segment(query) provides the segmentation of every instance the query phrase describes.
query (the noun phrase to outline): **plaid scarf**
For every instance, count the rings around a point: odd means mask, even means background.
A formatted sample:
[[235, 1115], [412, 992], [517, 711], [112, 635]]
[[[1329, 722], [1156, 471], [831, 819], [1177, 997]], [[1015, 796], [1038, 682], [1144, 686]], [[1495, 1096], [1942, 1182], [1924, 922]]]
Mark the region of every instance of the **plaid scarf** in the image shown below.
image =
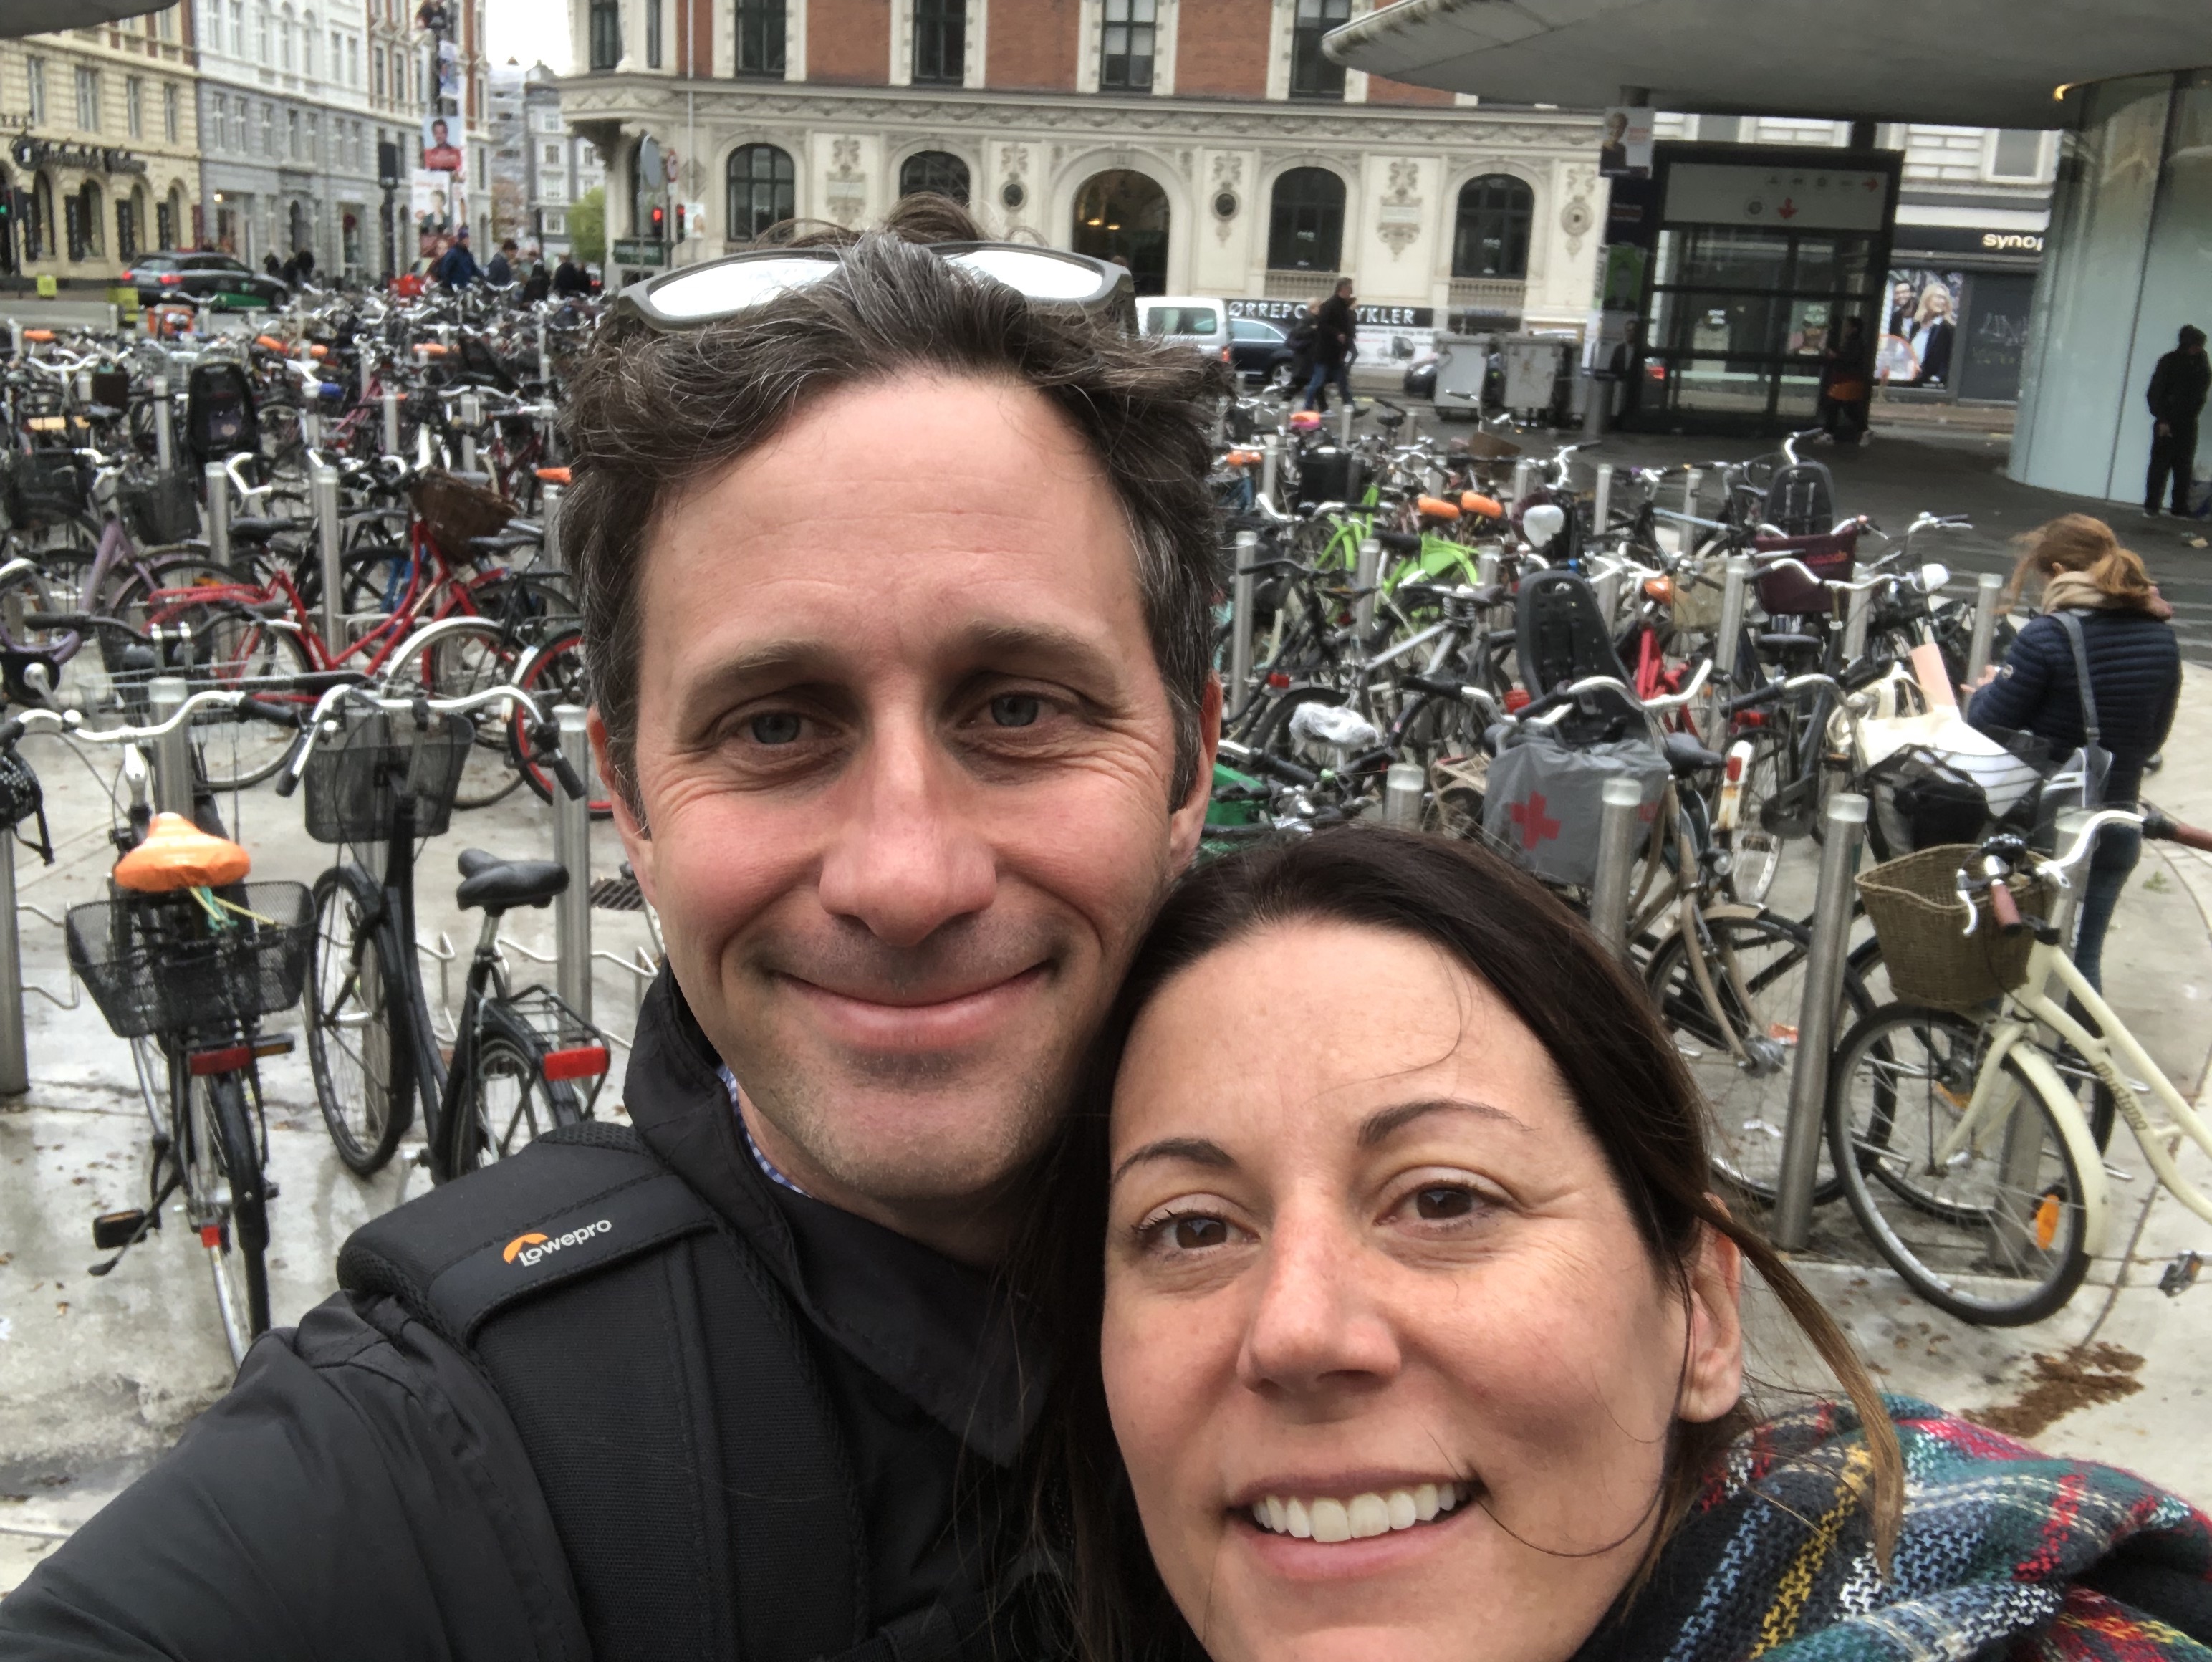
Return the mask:
[[2122, 1470], [2052, 1457], [1907, 1397], [1886, 1398], [1899, 1433], [1908, 1479], [1904, 1519], [1891, 1576], [1881, 1577], [1852, 1482], [1869, 1469], [1857, 1417], [1848, 1403], [1824, 1403], [1765, 1423], [1737, 1440], [1662, 1555], [1656, 1574], [1625, 1612], [1608, 1619], [1583, 1647], [1576, 1662], [1957, 1662], [2000, 1657], [2018, 1662], [2212, 1662], [2212, 1518]]

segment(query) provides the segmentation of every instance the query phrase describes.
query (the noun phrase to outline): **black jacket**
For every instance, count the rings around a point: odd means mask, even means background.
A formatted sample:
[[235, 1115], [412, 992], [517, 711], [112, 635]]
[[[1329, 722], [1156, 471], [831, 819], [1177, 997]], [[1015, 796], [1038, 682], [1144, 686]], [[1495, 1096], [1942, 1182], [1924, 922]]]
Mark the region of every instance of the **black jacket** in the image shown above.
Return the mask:
[[563, 296], [586, 295], [590, 292], [590, 278], [581, 267], [564, 259], [554, 271], [551, 285], [553, 294]]
[[[2163, 746], [2175, 715], [2181, 679], [2177, 641], [2171, 626], [2143, 612], [2079, 611], [2103, 746], [2113, 754], [2106, 790], [2108, 804], [2136, 801], [2144, 764]], [[2058, 757], [2071, 754], [2086, 737], [2075, 666], [2068, 635], [2054, 617], [2034, 618], [2020, 631], [1995, 679], [1974, 692], [1967, 714], [1972, 725], [1983, 730], [2025, 730], [2045, 740]]]
[[2147, 403], [2154, 420], [2181, 427], [2193, 427], [2212, 387], [2212, 358], [2202, 353], [2187, 352], [2177, 348], [2158, 359], [2147, 391]]
[[[513, 1422], [481, 1371], [388, 1298], [340, 1294], [254, 1347], [233, 1391], [190, 1428], [173, 1452], [43, 1562], [0, 1609], [0, 1662], [162, 1658], [184, 1662], [311, 1656], [323, 1662], [453, 1658], [476, 1662], [586, 1662], [591, 1647], [562, 1543]], [[708, 1044], [665, 972], [642, 1010], [624, 1098], [652, 1151], [740, 1233], [783, 1289], [821, 1372], [859, 1487], [867, 1606], [879, 1624], [942, 1598], [966, 1597], [990, 1579], [1017, 1523], [1013, 1464], [1036, 1413], [1037, 1373], [1024, 1370], [987, 1280], [892, 1233], [774, 1185], [750, 1156]]]
[[1354, 307], [1340, 295], [1333, 295], [1323, 302], [1318, 315], [1312, 360], [1333, 369], [1346, 362], [1356, 341], [1357, 326]]

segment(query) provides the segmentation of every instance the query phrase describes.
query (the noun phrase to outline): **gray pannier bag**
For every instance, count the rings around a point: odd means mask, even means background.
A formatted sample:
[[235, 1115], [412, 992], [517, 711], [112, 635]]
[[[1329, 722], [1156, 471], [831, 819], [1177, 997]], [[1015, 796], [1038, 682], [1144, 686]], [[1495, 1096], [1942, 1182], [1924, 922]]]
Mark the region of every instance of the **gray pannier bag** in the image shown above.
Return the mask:
[[1616, 776], [1636, 778], [1642, 787], [1642, 818], [1648, 826], [1670, 776], [1668, 764], [1650, 744], [1637, 739], [1572, 748], [1539, 729], [1499, 753], [1489, 767], [1484, 806], [1484, 830], [1487, 838], [1548, 881], [1586, 886], [1595, 878], [1604, 783]]

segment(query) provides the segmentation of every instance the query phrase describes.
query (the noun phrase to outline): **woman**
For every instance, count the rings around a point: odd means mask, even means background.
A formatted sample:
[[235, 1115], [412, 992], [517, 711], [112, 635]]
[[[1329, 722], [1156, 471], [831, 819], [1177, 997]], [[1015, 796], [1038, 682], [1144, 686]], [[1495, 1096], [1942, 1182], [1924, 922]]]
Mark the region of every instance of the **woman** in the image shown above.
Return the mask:
[[1946, 383], [1955, 333], [1955, 305], [1949, 288], [1940, 280], [1929, 283], [1923, 294], [1912, 328], [1911, 343], [1917, 367], [1913, 385], [1941, 387]]
[[[1090, 1662], [1206, 1657], [1215, 1662], [1584, 1662], [1656, 1659], [2210, 1656], [2145, 1611], [2212, 1635], [2212, 1520], [2124, 1474], [2053, 1460], [1904, 1397], [1884, 1403], [1834, 1325], [1775, 1256], [1707, 1194], [1701, 1113], [1684, 1068], [1636, 983], [1535, 881], [1463, 843], [1353, 829], [1212, 863], [1184, 882], [1140, 948], [1106, 1036], [1110, 1107], [1079, 1115], [1054, 1177], [1050, 1233], [1069, 1246], [1050, 1303], [1064, 1314], [1065, 1515], [1073, 1524], [1080, 1653]], [[1739, 1284], [1748, 1258], [1851, 1398], [1759, 1423], [1742, 1400]]]
[[1831, 338], [1823, 350], [1819, 392], [1819, 415], [1820, 427], [1838, 444], [1859, 442], [1867, 429], [1870, 367], [1862, 319], [1856, 316], [1844, 319], [1839, 337]]
[[[2136, 807], [2145, 764], [2162, 748], [2173, 721], [2180, 687], [2180, 665], [2169, 606], [2160, 599], [2139, 557], [2119, 545], [2109, 525], [2087, 514], [2069, 514], [2024, 535], [2010, 592], [2015, 602], [2029, 581], [2041, 584], [2041, 614], [2021, 629], [2003, 661], [1973, 694], [1967, 714], [1971, 725], [1994, 734], [2022, 729], [2045, 741], [2055, 756], [2069, 756], [2086, 740], [2086, 719], [2070, 636], [2058, 614], [2073, 612], [2080, 624], [2101, 745], [2113, 758], [2100, 807]], [[2141, 833], [2127, 826], [2101, 832], [2081, 897], [2073, 957], [2087, 980], [2101, 991], [2101, 950], [2115, 906], [2142, 852]]]

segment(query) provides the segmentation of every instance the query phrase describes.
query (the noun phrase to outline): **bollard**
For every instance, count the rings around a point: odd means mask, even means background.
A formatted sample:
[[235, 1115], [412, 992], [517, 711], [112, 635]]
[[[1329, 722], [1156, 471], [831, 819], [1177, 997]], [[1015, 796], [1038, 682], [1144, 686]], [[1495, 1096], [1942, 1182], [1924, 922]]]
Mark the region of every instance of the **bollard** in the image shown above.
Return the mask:
[[1338, 426], [1340, 445], [1348, 448], [1352, 441], [1355, 413], [1352, 401], [1347, 399], [1340, 405]]
[[1967, 688], [1971, 691], [1979, 681], [1990, 660], [1997, 610], [2004, 580], [1998, 574], [1984, 573], [1978, 575], [1966, 678]]
[[[555, 857], [568, 873], [568, 886], [555, 901], [558, 995], [579, 1017], [588, 1022], [592, 1014], [589, 825], [589, 796], [572, 800], [556, 782], [555, 788]], [[561, 752], [580, 780], [590, 780], [591, 758], [585, 708], [563, 703], [554, 709]]]
[[1703, 469], [1692, 467], [1686, 470], [1682, 512], [1686, 515], [1696, 516], [1702, 490]]
[[1609, 525], [1610, 501], [1615, 472], [1614, 465], [1606, 462], [1597, 466], [1592, 514], [1592, 526], [1595, 532], [1601, 537]]
[[108, 331], [112, 333], [119, 332], [121, 326], [121, 307], [117, 302], [108, 301], [106, 305]]
[[[189, 726], [186, 722], [153, 740], [149, 747], [153, 774], [154, 806], [156, 811], [179, 813], [189, 819], [194, 811]], [[191, 693], [188, 682], [181, 677], [165, 675], [155, 677], [147, 685], [153, 726], [159, 725], [175, 715]]]
[[92, 379], [90, 370], [79, 370], [75, 377], [73, 386], [74, 400], [81, 409], [89, 406], [93, 402]]
[[174, 468], [173, 412], [171, 402], [170, 383], [166, 375], [154, 377], [150, 384], [155, 431], [158, 470], [166, 477]]
[[343, 533], [338, 472], [319, 460], [310, 468], [311, 503], [317, 528], [322, 587], [321, 629], [325, 643], [332, 653], [343, 652], [347, 645], [343, 598]]
[[547, 483], [541, 489], [540, 521], [543, 531], [541, 559], [550, 569], [563, 570], [559, 545], [559, 519], [564, 489], [557, 484]]
[[1779, 1184], [1771, 1234], [1774, 1245], [1786, 1251], [1802, 1251], [1808, 1239], [1837, 1014], [1854, 907], [1853, 873], [1869, 808], [1865, 795], [1841, 791], [1830, 798], [1825, 808], [1826, 824], [1791, 1076]]
[[1727, 718], [1722, 708], [1733, 690], [1754, 563], [1749, 556], [1730, 556], [1725, 563], [1720, 619], [1712, 652], [1714, 663], [1706, 740], [1709, 747], [1718, 749], [1727, 741]]
[[397, 389], [387, 387], [381, 393], [384, 454], [399, 455], [402, 443], [398, 407], [400, 396]]
[[1500, 581], [1503, 562], [1503, 555], [1494, 548], [1485, 547], [1479, 551], [1477, 557], [1477, 575], [1479, 586], [1487, 588], [1498, 586]]
[[11, 830], [0, 836], [0, 1096], [21, 1096], [28, 1091], [27, 1056], [23, 1014], [23, 989], [17, 918], [15, 859], [15, 837]]
[[21, 361], [24, 353], [23, 326], [19, 320], [11, 316], [7, 320], [10, 336], [11, 356]]
[[1843, 646], [1845, 664], [1856, 663], [1864, 654], [1869, 624], [1874, 589], [1870, 587], [1862, 587], [1865, 568], [1855, 562], [1851, 568], [1851, 587], [1847, 594]]
[[209, 462], [204, 469], [207, 540], [210, 559], [218, 565], [227, 564], [228, 557], [229, 493], [230, 483], [227, 472], [220, 463]]
[[483, 419], [480, 395], [472, 388], [464, 392], [459, 400], [459, 423], [462, 429], [462, 471], [471, 472], [477, 472], [477, 435]]
[[1224, 697], [1224, 708], [1231, 713], [1243, 709], [1252, 683], [1255, 620], [1253, 615], [1256, 576], [1250, 569], [1258, 557], [1259, 537], [1255, 531], [1242, 531], [1235, 538], [1235, 568], [1232, 576], [1232, 609], [1229, 681]]
[[1637, 850], [1642, 838], [1642, 783], [1633, 777], [1611, 777], [1604, 781], [1596, 871], [1591, 893], [1589, 917], [1592, 927], [1615, 954], [1626, 954], [1627, 917]]
[[1409, 831], [1418, 831], [1421, 825], [1425, 780], [1424, 770], [1417, 764], [1403, 761], [1392, 764], [1386, 772], [1383, 811], [1384, 824]]
[[1609, 635], [1613, 630], [1614, 618], [1620, 604], [1622, 574], [1619, 569], [1606, 572], [1594, 580], [1592, 587], [1601, 618], [1604, 620]]
[[1511, 492], [1511, 505], [1517, 504], [1526, 500], [1533, 492], [1537, 472], [1537, 464], [1526, 459], [1516, 462], [1512, 474]]
[[301, 418], [301, 430], [303, 447], [309, 452], [321, 450], [323, 444], [322, 418], [319, 411], [312, 409], [303, 411]]
[[554, 374], [550, 352], [548, 327], [544, 320], [541, 319], [538, 337], [538, 377], [547, 398], [551, 397], [554, 390]]
[[356, 403], [366, 403], [368, 398], [373, 374], [372, 356], [365, 339], [357, 347], [356, 357]]
[[1356, 640], [1358, 652], [1364, 656], [1367, 648], [1367, 637], [1373, 629], [1376, 587], [1380, 581], [1382, 548], [1379, 539], [1370, 537], [1360, 542], [1354, 576], [1354, 588], [1359, 592], [1354, 604]]
[[1278, 494], [1284, 446], [1279, 434], [1267, 435], [1263, 443], [1261, 495], [1273, 507], [1280, 508]]

